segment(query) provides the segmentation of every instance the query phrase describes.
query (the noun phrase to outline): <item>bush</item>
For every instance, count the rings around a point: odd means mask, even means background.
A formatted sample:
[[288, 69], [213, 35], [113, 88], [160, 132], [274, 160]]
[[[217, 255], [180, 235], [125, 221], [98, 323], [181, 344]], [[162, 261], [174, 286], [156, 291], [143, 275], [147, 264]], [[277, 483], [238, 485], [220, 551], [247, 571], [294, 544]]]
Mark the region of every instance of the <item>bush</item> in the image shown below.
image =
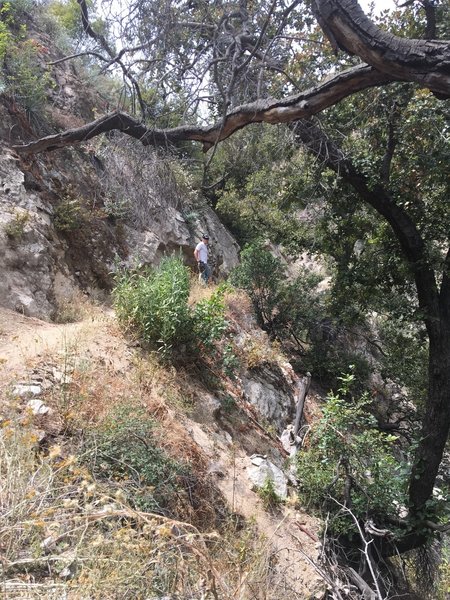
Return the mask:
[[[47, 99], [48, 91], [54, 84], [48, 71], [43, 69], [39, 56], [42, 48], [39, 42], [33, 39], [20, 40], [15, 43], [10, 45], [5, 54], [5, 60], [7, 67], [6, 83], [7, 93], [26, 110], [29, 116], [38, 116], [42, 113]], [[24, 29], [22, 36], [26, 35]]]
[[16, 209], [13, 219], [4, 226], [4, 230], [7, 236], [12, 240], [18, 241], [22, 238], [25, 232], [26, 225], [30, 222], [30, 214], [28, 211], [24, 211], [20, 212]]
[[195, 306], [193, 310], [192, 315], [195, 336], [201, 344], [210, 349], [212, 348], [214, 341], [221, 338], [226, 329], [227, 324], [224, 318], [225, 308], [224, 298], [225, 288], [222, 286], [207, 299], [200, 300]]
[[53, 222], [56, 230], [66, 232], [73, 231], [81, 227], [82, 221], [82, 207], [79, 199], [66, 195], [61, 202], [61, 203], [56, 206], [54, 210], [54, 215]]
[[103, 480], [107, 480], [121, 488], [130, 503], [138, 510], [163, 512], [171, 504], [173, 495], [180, 486], [180, 477], [188, 472], [187, 466], [183, 465], [168, 457], [164, 451], [155, 445], [154, 429], [155, 425], [144, 410], [136, 407], [125, 405], [116, 409], [100, 427], [87, 435], [85, 459], [94, 475]]
[[359, 399], [349, 399], [349, 391], [354, 375], [341, 378], [343, 384], [337, 395], [330, 394], [325, 405], [322, 418], [314, 425], [308, 438], [308, 447], [297, 455], [297, 472], [300, 483], [303, 500], [315, 507], [329, 512], [331, 516], [330, 529], [335, 534], [349, 534], [355, 527], [350, 516], [341, 510], [341, 505], [349, 506], [357, 518], [363, 520], [372, 518], [379, 527], [390, 517], [398, 518], [402, 506], [406, 506], [406, 490], [410, 467], [407, 461], [400, 462], [395, 456], [395, 437], [378, 431], [376, 420], [368, 411], [369, 398], [365, 396]]
[[355, 365], [356, 381], [359, 384], [366, 381], [370, 371], [369, 363], [361, 354], [350, 350], [348, 335], [339, 318], [333, 313], [327, 293], [317, 289], [321, 276], [303, 269], [295, 280], [289, 281], [285, 275], [283, 265], [260, 243], [246, 247], [241, 254], [241, 264], [232, 272], [231, 281], [249, 294], [258, 322], [262, 328], [282, 342], [288, 343], [290, 350], [296, 351], [301, 358], [301, 369], [308, 370], [324, 384], [334, 389], [338, 387], [337, 374], [346, 371], [351, 364]]
[[175, 257], [163, 259], [158, 269], [148, 270], [142, 274], [123, 272], [117, 278], [114, 293], [114, 302], [117, 316], [121, 324], [133, 330], [151, 349], [155, 349], [165, 358], [173, 357], [177, 354], [195, 353], [206, 347], [210, 350], [214, 341], [220, 338], [226, 327], [224, 316], [224, 290], [220, 289], [208, 299], [198, 302], [192, 310], [188, 305], [189, 293], [189, 272], [180, 259]]
[[246, 246], [241, 255], [241, 263], [232, 273], [230, 279], [233, 285], [246, 291], [249, 295], [253, 305], [258, 323], [263, 329], [273, 332], [275, 312], [283, 292], [283, 285], [284, 273], [279, 261], [260, 243]]
[[264, 483], [262, 487], [257, 488], [257, 493], [261, 499], [263, 504], [264, 509], [268, 511], [275, 511], [280, 505], [284, 503], [283, 499], [279, 497], [275, 489], [273, 480], [268, 477]]

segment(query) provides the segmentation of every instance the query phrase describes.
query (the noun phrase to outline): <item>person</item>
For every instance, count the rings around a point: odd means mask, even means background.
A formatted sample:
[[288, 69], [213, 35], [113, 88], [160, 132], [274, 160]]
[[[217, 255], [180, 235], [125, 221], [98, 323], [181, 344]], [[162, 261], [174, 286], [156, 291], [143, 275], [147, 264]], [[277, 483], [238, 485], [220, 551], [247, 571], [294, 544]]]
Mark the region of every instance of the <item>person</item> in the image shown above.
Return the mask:
[[209, 236], [205, 232], [202, 236], [202, 240], [197, 245], [194, 251], [194, 255], [197, 262], [201, 280], [207, 285], [209, 278], [211, 274], [211, 270], [208, 264], [208, 252]]

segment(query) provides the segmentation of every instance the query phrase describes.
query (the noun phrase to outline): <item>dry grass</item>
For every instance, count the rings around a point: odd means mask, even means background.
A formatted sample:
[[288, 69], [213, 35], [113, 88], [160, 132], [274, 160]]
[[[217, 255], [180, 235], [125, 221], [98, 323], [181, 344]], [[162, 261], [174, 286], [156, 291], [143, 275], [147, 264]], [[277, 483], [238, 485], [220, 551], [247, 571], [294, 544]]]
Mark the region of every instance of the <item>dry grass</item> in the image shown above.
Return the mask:
[[[76, 455], [65, 453], [58, 444], [45, 453], [39, 452], [30, 414], [24, 420], [4, 422], [0, 442], [0, 474], [3, 484], [0, 494], [0, 502], [3, 518], [0, 530], [0, 542], [2, 549], [2, 589], [8, 598], [42, 599], [47, 598], [89, 599], [145, 598], [152, 594], [159, 595], [175, 594], [181, 598], [228, 600], [276, 598], [268, 594], [270, 580], [270, 550], [252, 526], [243, 527], [233, 519], [222, 519], [220, 532], [205, 528], [201, 530], [192, 523], [158, 514], [134, 510], [116, 484], [96, 481]], [[207, 483], [195, 493], [211, 496]], [[204, 526], [210, 519], [203, 512]], [[211, 504], [211, 510], [218, 508]]]
[[98, 317], [101, 313], [100, 309], [97, 303], [79, 290], [74, 290], [69, 297], [61, 298], [57, 303], [57, 307], [53, 319], [54, 322], [60, 324], [77, 322]]
[[268, 337], [264, 332], [260, 331], [259, 332], [247, 337], [239, 349], [239, 357], [243, 364], [249, 369], [253, 369], [268, 363], [275, 364], [286, 361], [281, 352], [279, 345], [275, 342], [271, 342]]
[[213, 293], [217, 291], [218, 286], [213, 284], [208, 285], [202, 284], [199, 280], [197, 275], [192, 276], [190, 281], [189, 306], [193, 306], [202, 300], [209, 299]]
[[256, 328], [256, 323], [254, 315], [254, 312], [250, 298], [244, 291], [236, 289], [226, 295], [227, 318], [232, 322], [236, 323], [242, 329], [246, 331], [252, 330]]
[[[188, 376], [160, 363], [155, 355], [135, 355], [128, 369], [120, 372], [110, 368], [103, 357], [79, 353], [81, 343], [69, 346], [53, 361], [68, 378], [54, 385], [44, 399], [54, 410], [51, 447], [38, 445], [36, 429], [50, 427], [45, 422], [15, 409], [4, 419], [0, 437], [0, 508], [3, 518], [0, 527], [0, 546], [2, 554], [2, 570], [0, 588], [8, 598], [85, 600], [90, 599], [148, 598], [166, 596], [211, 600], [278, 600], [284, 581], [274, 579], [274, 560], [270, 543], [258, 534], [255, 527], [230, 514], [220, 493], [207, 475], [208, 460], [183, 426], [184, 410], [195, 401], [195, 386]], [[84, 458], [83, 432], [103, 428], [119, 405], [137, 406], [156, 422], [152, 442], [174, 460], [189, 463], [190, 471], [162, 515], [136, 510], [126, 482], [94, 477]], [[194, 294], [196, 301], [213, 292], [214, 288], [199, 287]], [[232, 295], [235, 313], [244, 300]]]

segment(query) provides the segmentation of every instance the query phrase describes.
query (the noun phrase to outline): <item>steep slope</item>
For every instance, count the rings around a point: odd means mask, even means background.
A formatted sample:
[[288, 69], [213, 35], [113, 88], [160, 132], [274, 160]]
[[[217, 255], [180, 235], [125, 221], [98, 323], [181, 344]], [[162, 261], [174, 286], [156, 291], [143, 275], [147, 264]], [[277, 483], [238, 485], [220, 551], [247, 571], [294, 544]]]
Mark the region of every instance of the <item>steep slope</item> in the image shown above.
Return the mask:
[[22, 80], [19, 91], [10, 85], [0, 96], [0, 278], [4, 282], [0, 289], [0, 304], [28, 315], [48, 319], [55, 316], [59, 307], [80, 289], [91, 295], [111, 288], [113, 274], [118, 265], [147, 264], [156, 265], [165, 253], [181, 252], [189, 265], [195, 266], [192, 251], [203, 231], [209, 232], [216, 278], [224, 277], [238, 261], [238, 245], [208, 205], [193, 189], [179, 161], [168, 154], [160, 156], [119, 135], [83, 145], [75, 149], [25, 158], [17, 156], [9, 149], [14, 143], [31, 139], [40, 134], [78, 125], [92, 118], [96, 110], [104, 108], [108, 86], [114, 86], [114, 81], [104, 79], [105, 92], [95, 89], [90, 80], [91, 75], [80, 63], [56, 62], [63, 57], [50, 37], [29, 18], [25, 25], [26, 36], [17, 24], [15, 54], [25, 73], [36, 71], [38, 75]]
[[[98, 539], [106, 514], [111, 525], [101, 535], [104, 543], [112, 544], [109, 531], [127, 531], [127, 537], [143, 544], [148, 534], [145, 524], [152, 517], [156, 547], [164, 541], [159, 527], [192, 528], [187, 556], [184, 539], [172, 538], [172, 545], [188, 565], [190, 552], [196, 554], [203, 543], [202, 557], [190, 576], [164, 584], [160, 591], [172, 598], [280, 599], [288, 589], [291, 598], [303, 599], [323, 596], [323, 585], [311, 563], [318, 555], [318, 522], [295, 505], [295, 493], [287, 503], [271, 507], [255, 490], [250, 476], [257, 454], [284, 470], [286, 459], [274, 428], [267, 429], [260, 397], [247, 394], [241, 380], [264, 382], [264, 376], [255, 363], [256, 344], [266, 377], [277, 378], [280, 393], [269, 392], [271, 403], [277, 403], [285, 416], [279, 419], [277, 428], [292, 418], [294, 383], [288, 366], [276, 355], [255, 327], [243, 298], [229, 298], [228, 313], [236, 336], [253, 343], [251, 367], [246, 366], [244, 349], [239, 372], [233, 379], [223, 376], [220, 385], [208, 386], [204, 377], [193, 376], [186, 370], [165, 369], [122, 336], [112, 314], [94, 307], [87, 321], [60, 326], [21, 316], [6, 309], [0, 309], [0, 365], [3, 396], [1, 450], [23, 475], [20, 486], [8, 468], [2, 470], [10, 493], [22, 508], [11, 512], [1, 536], [5, 551], [3, 586], [9, 597], [72, 597], [122, 597], [123, 582], [93, 559], [85, 542], [67, 529], [68, 519], [87, 519], [86, 540]], [[152, 515], [133, 509], [133, 496], [128, 482], [93, 478], [85, 471], [81, 491], [79, 478], [64, 470], [66, 463], [82, 465], [90, 430], [99, 431], [125, 400], [126, 406], [140, 405], [152, 419], [155, 433], [154, 443], [173, 459], [189, 465], [189, 493], [185, 496], [181, 489], [163, 510]], [[65, 499], [63, 506], [44, 493], [39, 482], [44, 468], [51, 468], [54, 478], [59, 471], [66, 475], [57, 495]], [[151, 568], [144, 582], [137, 580], [139, 568], [135, 565], [126, 584], [136, 598], [143, 584], [148, 594], [156, 580]], [[23, 450], [35, 454], [29, 475], [9, 442], [26, 434]], [[114, 563], [119, 571], [127, 568], [127, 547], [114, 549]], [[13, 543], [9, 536], [26, 522], [32, 533], [33, 545], [23, 536]], [[163, 552], [156, 561], [157, 569], [170, 572], [170, 555]], [[201, 578], [210, 579], [201, 596]], [[8, 497], [0, 494], [2, 505], [8, 508]], [[216, 535], [220, 545], [211, 543]], [[87, 486], [93, 487], [86, 497]], [[312, 590], [322, 590], [318, 596]]]

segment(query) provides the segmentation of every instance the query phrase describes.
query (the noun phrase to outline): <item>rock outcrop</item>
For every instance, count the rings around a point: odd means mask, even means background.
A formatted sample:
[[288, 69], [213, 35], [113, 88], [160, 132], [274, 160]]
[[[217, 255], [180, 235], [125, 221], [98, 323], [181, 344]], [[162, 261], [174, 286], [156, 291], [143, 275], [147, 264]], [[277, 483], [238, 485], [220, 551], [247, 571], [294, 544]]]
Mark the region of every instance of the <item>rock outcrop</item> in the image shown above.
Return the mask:
[[[238, 245], [203, 198], [195, 192], [179, 162], [166, 156], [162, 157], [137, 142], [119, 134], [89, 142], [79, 147], [27, 157], [15, 155], [10, 149], [10, 145], [27, 141], [35, 136], [24, 110], [4, 96], [0, 104], [0, 282], [0, 305], [41, 319], [51, 319], [61, 303], [70, 301], [80, 290], [88, 295], [112, 287], [115, 266], [156, 265], [165, 254], [180, 253], [188, 265], [195, 267], [193, 249], [205, 230], [210, 235], [212, 262], [216, 278], [225, 277], [238, 261]], [[96, 108], [102, 108], [105, 101], [82, 78], [72, 63], [61, 63], [52, 68], [53, 85], [47, 92], [48, 104], [43, 108], [39, 134], [79, 125], [92, 117]], [[58, 59], [59, 55], [43, 34], [33, 32], [47, 53], [42, 58], [44, 68], [49, 58]]]

